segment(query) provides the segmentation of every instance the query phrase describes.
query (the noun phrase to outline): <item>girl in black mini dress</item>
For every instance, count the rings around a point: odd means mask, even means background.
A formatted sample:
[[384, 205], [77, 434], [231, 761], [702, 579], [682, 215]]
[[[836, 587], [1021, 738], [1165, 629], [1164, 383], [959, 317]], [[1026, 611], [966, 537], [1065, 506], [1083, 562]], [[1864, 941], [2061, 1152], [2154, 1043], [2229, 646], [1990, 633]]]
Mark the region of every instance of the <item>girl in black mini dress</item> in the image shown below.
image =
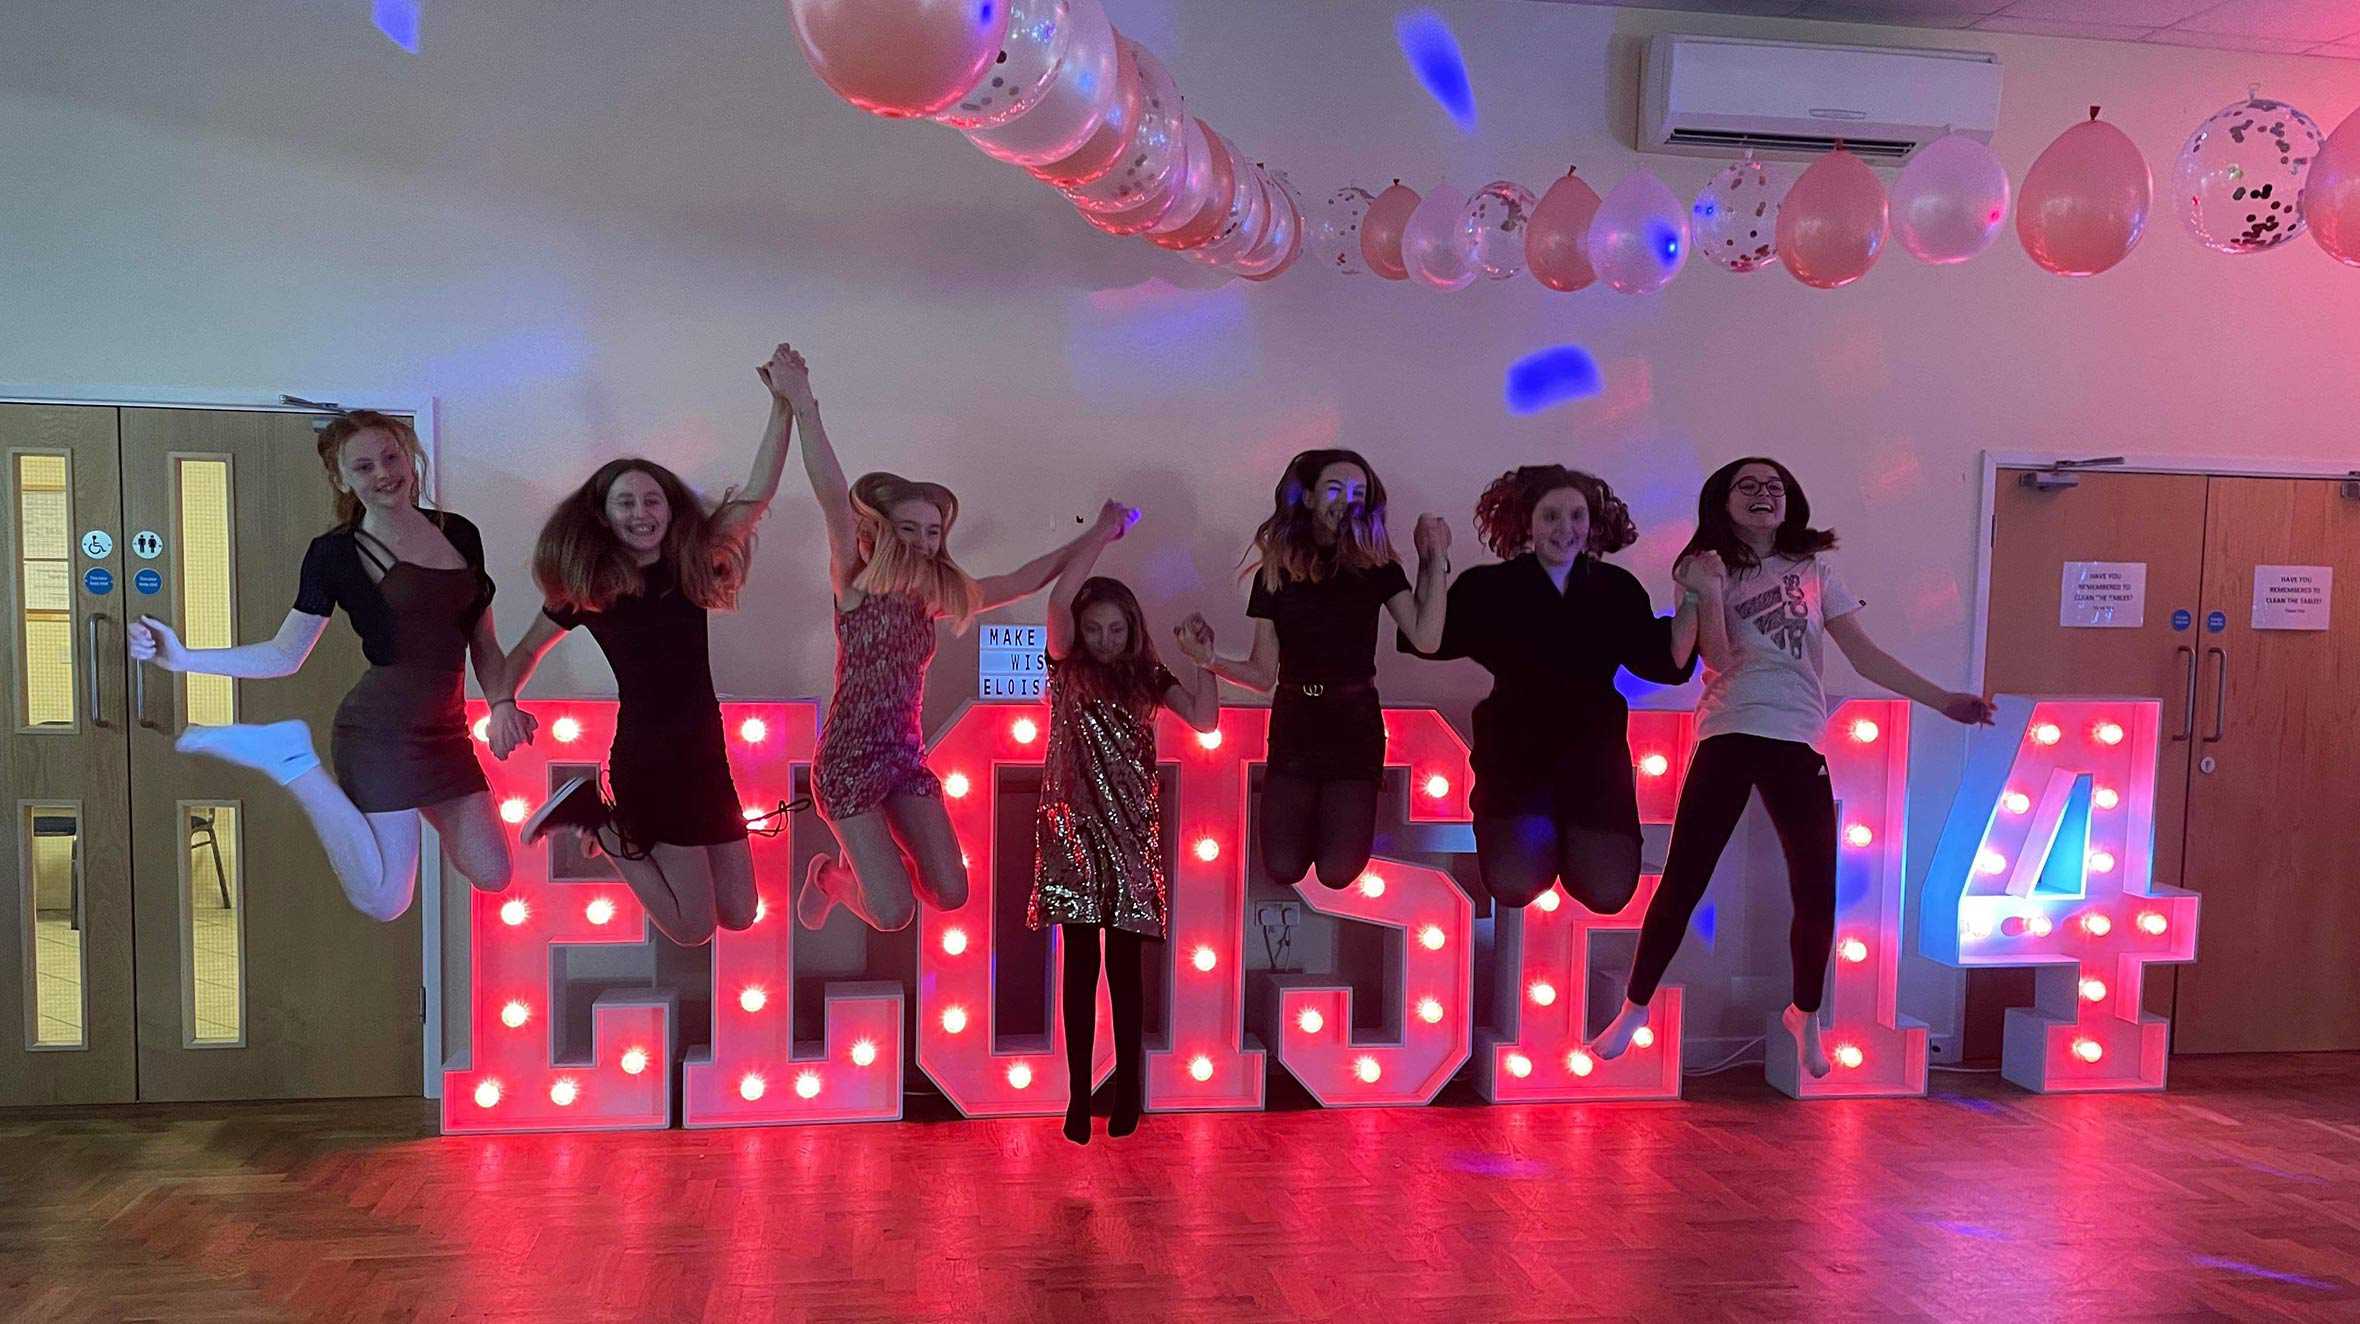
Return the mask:
[[[708, 942], [718, 927], [741, 931], [755, 923], [758, 902], [747, 826], [730, 770], [708, 650], [707, 612], [733, 608], [746, 579], [754, 528], [776, 491], [792, 428], [789, 387], [807, 372], [799, 354], [784, 344], [757, 371], [773, 393], [770, 414], [748, 482], [710, 511], [668, 468], [643, 458], [607, 462], [550, 515], [535, 550], [534, 573], [546, 599], [543, 611], [510, 656], [511, 677], [520, 690], [547, 651], [569, 630], [586, 625], [609, 661], [618, 685], [619, 711], [607, 771], [613, 802], [603, 799], [593, 777], [570, 780], [526, 822], [522, 836], [528, 844], [561, 827], [595, 837], [666, 937], [685, 947]], [[504, 758], [514, 744], [495, 742], [495, 754]]]
[[423, 818], [437, 829], [446, 858], [480, 890], [501, 891], [511, 877], [508, 845], [464, 721], [464, 673], [471, 658], [499, 726], [518, 721], [488, 608], [494, 592], [475, 525], [451, 512], [419, 507], [425, 456], [407, 421], [372, 411], [354, 411], [338, 416], [319, 433], [318, 451], [334, 492], [339, 523], [308, 546], [293, 608], [272, 640], [227, 648], [188, 649], [169, 624], [148, 616], [128, 631], [131, 657], [166, 669], [251, 679], [291, 675], [301, 667], [339, 608], [347, 614], [371, 665], [338, 708], [332, 739], [333, 779], [322, 769], [306, 722], [189, 727], [176, 747], [261, 771], [289, 789], [310, 819], [349, 902], [369, 917], [389, 922], [406, 912], [414, 896]]

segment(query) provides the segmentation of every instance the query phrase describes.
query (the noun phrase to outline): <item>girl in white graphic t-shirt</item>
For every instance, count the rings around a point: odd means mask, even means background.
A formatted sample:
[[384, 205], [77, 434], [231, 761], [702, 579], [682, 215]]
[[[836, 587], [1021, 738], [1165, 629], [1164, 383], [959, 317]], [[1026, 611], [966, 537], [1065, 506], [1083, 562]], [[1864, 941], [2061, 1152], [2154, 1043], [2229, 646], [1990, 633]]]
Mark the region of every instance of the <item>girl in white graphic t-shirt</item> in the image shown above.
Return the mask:
[[1813, 1077], [1830, 1070], [1817, 1024], [1835, 923], [1836, 815], [1826, 761], [1818, 750], [1828, 705], [1822, 682], [1823, 641], [1832, 637], [1861, 676], [1963, 723], [1990, 723], [1992, 706], [1980, 696], [1943, 690], [1879, 648], [1858, 621], [1863, 602], [1848, 587], [1833, 561], [1834, 533], [1810, 527], [1810, 506], [1793, 474], [1775, 460], [1751, 456], [1725, 465], [1707, 480], [1699, 497], [1698, 528], [1677, 562], [1674, 577], [1698, 606], [1705, 689], [1697, 710], [1697, 747], [1677, 807], [1668, 860], [1645, 918], [1625, 1005], [1591, 1050], [1600, 1059], [1619, 1057], [1648, 1018], [1648, 1006], [1751, 794], [1759, 790], [1786, 857], [1794, 914], [1790, 935], [1794, 999], [1783, 1015]]

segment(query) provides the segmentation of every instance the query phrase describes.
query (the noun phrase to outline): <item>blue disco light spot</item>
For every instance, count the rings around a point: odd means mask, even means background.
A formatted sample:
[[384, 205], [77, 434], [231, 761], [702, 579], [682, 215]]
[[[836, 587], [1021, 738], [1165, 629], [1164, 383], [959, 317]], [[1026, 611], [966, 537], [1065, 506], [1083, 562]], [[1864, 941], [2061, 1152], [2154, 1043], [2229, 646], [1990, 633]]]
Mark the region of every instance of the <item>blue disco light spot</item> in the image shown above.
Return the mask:
[[1648, 231], [1650, 242], [1661, 264], [1667, 268], [1673, 266], [1679, 259], [1681, 251], [1681, 240], [1677, 229], [1659, 221], [1649, 223]]
[[1847, 910], [1857, 905], [1867, 898], [1868, 890], [1868, 879], [1863, 875], [1856, 875], [1840, 880], [1837, 891], [1837, 902], [1839, 910]]
[[1713, 949], [1717, 932], [1717, 904], [1709, 901], [1699, 906], [1693, 915], [1691, 926], [1693, 931], [1704, 944], [1707, 950]]
[[989, 24], [995, 12], [995, 4], [989, 0], [985, 0], [978, 8], [977, 25], [981, 27]]
[[384, 36], [414, 56], [420, 52], [419, 23], [420, 0], [373, 0], [372, 19], [374, 25]]
[[1529, 415], [1565, 402], [1597, 395], [1603, 388], [1602, 375], [1593, 357], [1579, 346], [1562, 345], [1531, 353], [1508, 367], [1505, 394], [1507, 410], [1514, 415]]
[[1472, 86], [1454, 35], [1441, 17], [1428, 9], [1402, 13], [1396, 23], [1397, 37], [1402, 51], [1418, 81], [1464, 132], [1473, 133], [1478, 122]]

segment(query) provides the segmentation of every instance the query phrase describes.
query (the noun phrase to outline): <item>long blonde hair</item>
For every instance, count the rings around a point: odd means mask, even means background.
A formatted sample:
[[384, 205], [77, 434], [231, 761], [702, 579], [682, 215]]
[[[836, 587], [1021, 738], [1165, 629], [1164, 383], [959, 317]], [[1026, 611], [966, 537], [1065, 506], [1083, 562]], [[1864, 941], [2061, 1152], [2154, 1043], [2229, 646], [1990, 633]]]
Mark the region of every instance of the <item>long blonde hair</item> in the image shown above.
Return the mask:
[[342, 445], [358, 434], [371, 430], [388, 432], [412, 465], [413, 477], [410, 499], [414, 507], [421, 504], [422, 490], [427, 480], [427, 460], [417, 433], [406, 419], [372, 410], [358, 410], [341, 413], [317, 432], [317, 450], [333, 493], [336, 518], [340, 525], [356, 525], [366, 509], [358, 496], [342, 485], [340, 454]]
[[[951, 617], [962, 633], [981, 608], [981, 587], [952, 559], [948, 543], [960, 506], [954, 493], [939, 484], [914, 482], [891, 473], [871, 472], [854, 481], [849, 493], [855, 516], [858, 564], [850, 586], [870, 595], [908, 594], [917, 597], [934, 617]], [[916, 551], [896, 534], [890, 511], [908, 500], [923, 500], [943, 515], [942, 547], [931, 557]]]

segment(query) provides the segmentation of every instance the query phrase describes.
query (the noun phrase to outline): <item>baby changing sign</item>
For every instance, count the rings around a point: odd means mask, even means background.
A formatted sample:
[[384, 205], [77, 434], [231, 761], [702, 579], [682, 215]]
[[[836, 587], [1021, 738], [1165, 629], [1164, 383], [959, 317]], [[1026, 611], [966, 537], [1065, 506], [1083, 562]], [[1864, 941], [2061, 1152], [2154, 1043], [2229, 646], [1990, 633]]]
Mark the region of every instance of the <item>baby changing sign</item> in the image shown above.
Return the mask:
[[987, 624], [980, 627], [978, 697], [985, 700], [1004, 699], [1036, 699], [1044, 696], [1046, 677], [1046, 625], [1001, 625]]

